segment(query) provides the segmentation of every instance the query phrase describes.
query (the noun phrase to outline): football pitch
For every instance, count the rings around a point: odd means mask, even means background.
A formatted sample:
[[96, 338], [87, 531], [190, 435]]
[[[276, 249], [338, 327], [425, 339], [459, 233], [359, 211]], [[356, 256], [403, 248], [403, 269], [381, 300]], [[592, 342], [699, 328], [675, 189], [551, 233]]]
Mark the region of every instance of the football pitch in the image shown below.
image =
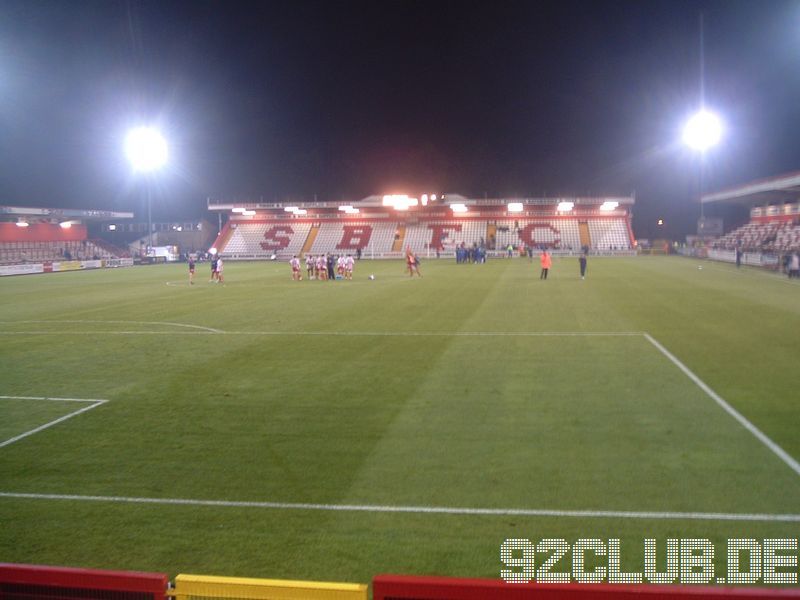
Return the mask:
[[200, 264], [195, 285], [189, 286], [185, 264], [2, 278], [0, 292], [0, 561], [276, 578], [367, 582], [378, 572], [498, 578], [500, 545], [506, 538], [621, 538], [625, 561], [641, 562], [643, 538], [693, 538], [798, 538], [800, 529], [800, 284], [766, 272], [680, 258], [590, 258], [587, 280], [579, 279], [577, 259], [555, 259], [549, 280], [540, 282], [538, 263], [518, 258], [473, 265], [424, 259], [421, 278], [409, 279], [399, 261], [360, 261], [353, 282], [291, 281], [288, 264], [226, 262], [224, 286], [208, 283], [208, 264]]

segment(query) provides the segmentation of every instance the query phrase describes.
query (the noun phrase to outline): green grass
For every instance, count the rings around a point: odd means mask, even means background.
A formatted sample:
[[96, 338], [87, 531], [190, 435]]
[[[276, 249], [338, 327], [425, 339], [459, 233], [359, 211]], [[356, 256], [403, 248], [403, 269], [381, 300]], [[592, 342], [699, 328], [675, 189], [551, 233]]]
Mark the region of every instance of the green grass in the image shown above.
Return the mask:
[[[683, 259], [681, 258], [591, 259], [586, 281], [577, 277], [577, 259], [556, 259], [549, 281], [538, 280], [538, 266], [519, 259], [461, 266], [448, 261], [424, 261], [422, 279], [407, 279], [399, 262], [359, 263], [354, 282], [291, 282], [287, 264], [226, 263], [226, 286], [187, 283], [185, 264], [7, 278], [0, 281], [0, 395], [105, 398], [110, 402], [0, 449], [0, 492], [303, 503], [446, 507], [800, 514], [800, 477], [724, 411], [642, 335], [464, 335], [475, 334], [647, 332], [795, 459], [800, 459], [799, 363], [800, 285], [763, 272]], [[0, 561], [159, 571], [366, 582], [379, 572], [499, 577], [499, 546], [505, 538], [621, 538], [628, 567], [639, 571], [644, 537], [704, 537], [720, 544], [729, 537], [800, 537], [800, 523], [702, 520], [376, 513], [233, 507], [152, 505], [0, 497]], [[85, 405], [0, 399], [0, 443]]]

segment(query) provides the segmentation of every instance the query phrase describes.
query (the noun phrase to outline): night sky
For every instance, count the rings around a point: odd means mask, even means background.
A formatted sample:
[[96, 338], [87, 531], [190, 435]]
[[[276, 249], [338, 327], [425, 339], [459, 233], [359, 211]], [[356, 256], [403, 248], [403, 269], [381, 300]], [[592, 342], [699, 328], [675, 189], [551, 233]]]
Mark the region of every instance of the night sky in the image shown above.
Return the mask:
[[656, 236], [655, 219], [663, 217], [672, 236], [691, 232], [697, 219], [698, 157], [680, 144], [681, 125], [700, 104], [699, 13], [705, 13], [705, 104], [719, 113], [727, 128], [722, 143], [706, 155], [704, 185], [707, 191], [800, 168], [800, 3], [771, 0], [744, 2], [655, 1], [533, 2], [237, 2], [0, 0], [0, 204], [141, 211], [143, 181], [132, 176], [121, 147], [128, 127], [142, 123], [156, 123], [170, 141], [169, 167], [154, 179], [154, 219], [195, 218], [203, 214], [207, 197], [276, 200], [351, 200], [379, 193], [455, 192], [470, 196], [636, 195], [634, 231], [644, 237]]

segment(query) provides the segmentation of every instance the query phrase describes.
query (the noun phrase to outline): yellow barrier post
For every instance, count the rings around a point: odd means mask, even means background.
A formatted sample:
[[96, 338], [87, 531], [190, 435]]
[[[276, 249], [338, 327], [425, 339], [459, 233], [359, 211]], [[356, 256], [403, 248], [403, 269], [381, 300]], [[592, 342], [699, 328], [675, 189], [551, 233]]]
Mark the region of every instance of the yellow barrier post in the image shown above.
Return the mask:
[[175, 579], [175, 587], [172, 593], [176, 600], [344, 600], [368, 600], [368, 586], [364, 584], [335, 583], [225, 577], [179, 574]]

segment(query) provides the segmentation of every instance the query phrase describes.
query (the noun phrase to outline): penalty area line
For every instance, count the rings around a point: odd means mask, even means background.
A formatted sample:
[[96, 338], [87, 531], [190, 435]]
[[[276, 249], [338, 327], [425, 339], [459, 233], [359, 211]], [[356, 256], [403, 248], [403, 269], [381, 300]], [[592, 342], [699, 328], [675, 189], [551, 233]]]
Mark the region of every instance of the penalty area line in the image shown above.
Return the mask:
[[273, 509], [283, 510], [352, 512], [456, 515], [479, 516], [505, 516], [632, 519], [651, 520], [688, 520], [766, 522], [800, 522], [800, 514], [719, 513], [715, 512], [630, 511], [487, 508], [351, 504], [332, 504], [213, 500], [114, 496], [26, 493], [19, 492], [0, 492], [0, 498], [40, 500], [49, 500], [178, 506]]
[[743, 415], [733, 407], [704, 382], [682, 362], [653, 337], [645, 332], [644, 337], [682, 372], [709, 397], [779, 458], [798, 475], [800, 475], [800, 463], [791, 456]]
[[357, 331], [228, 331], [199, 326], [183, 325], [187, 327], [196, 327], [200, 331], [117, 330], [73, 331], [13, 330], [0, 331], [0, 335], [83, 335], [87, 336], [96, 335], [205, 335], [282, 336], [292, 337], [303, 336], [358, 337], [635, 337], [645, 335], [641, 332], [479, 332], [461, 332], [387, 331], [381, 332]]
[[107, 402], [107, 400], [89, 399], [85, 400], [77, 399], [69, 399], [42, 397], [26, 397], [0, 396], [0, 399], [42, 400], [62, 401], [71, 402], [93, 402], [89, 406], [73, 411], [57, 419], [48, 422], [40, 426], [4, 441], [0, 442], [0, 449], [56, 425], [76, 416], [93, 409]]

